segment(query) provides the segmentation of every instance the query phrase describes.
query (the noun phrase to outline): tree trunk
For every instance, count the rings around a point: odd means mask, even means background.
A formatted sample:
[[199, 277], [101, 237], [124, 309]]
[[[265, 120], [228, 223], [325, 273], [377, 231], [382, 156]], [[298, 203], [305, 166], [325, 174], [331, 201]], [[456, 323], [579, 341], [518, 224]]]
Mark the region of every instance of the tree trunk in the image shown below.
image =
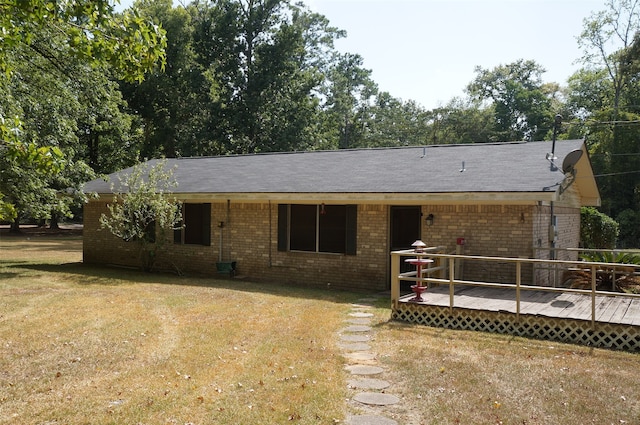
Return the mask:
[[10, 229], [10, 233], [21, 233], [19, 220], [17, 217], [12, 223], [11, 221]]
[[52, 214], [49, 227], [51, 229], [58, 230], [60, 229], [59, 224], [59, 220], [56, 214]]

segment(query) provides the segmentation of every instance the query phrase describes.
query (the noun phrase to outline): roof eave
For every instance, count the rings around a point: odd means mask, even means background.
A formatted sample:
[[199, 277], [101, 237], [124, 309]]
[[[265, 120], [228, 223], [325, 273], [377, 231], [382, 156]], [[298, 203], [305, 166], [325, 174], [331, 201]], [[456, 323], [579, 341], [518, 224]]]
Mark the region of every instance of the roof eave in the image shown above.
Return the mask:
[[545, 191], [538, 192], [457, 192], [435, 193], [360, 193], [342, 192], [320, 193], [285, 193], [279, 192], [237, 193], [173, 193], [176, 198], [183, 201], [193, 201], [224, 202], [228, 201], [253, 203], [260, 202], [287, 203], [346, 203], [400, 205], [405, 204], [419, 205], [428, 204], [501, 204], [524, 205], [533, 204], [540, 201], [546, 202], [556, 200], [555, 192]]

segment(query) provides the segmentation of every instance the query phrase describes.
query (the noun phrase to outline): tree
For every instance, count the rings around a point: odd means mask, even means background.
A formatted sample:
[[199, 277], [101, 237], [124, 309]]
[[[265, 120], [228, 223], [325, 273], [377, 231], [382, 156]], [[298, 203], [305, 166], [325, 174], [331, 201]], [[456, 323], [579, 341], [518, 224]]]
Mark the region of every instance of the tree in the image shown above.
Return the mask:
[[493, 140], [495, 123], [493, 105], [482, 108], [479, 102], [471, 100], [459, 98], [454, 98], [446, 105], [430, 111], [430, 127], [428, 139], [428, 144], [448, 144], [471, 143], [479, 143], [488, 142]]
[[367, 115], [363, 116], [364, 125], [362, 146], [367, 147], [422, 145], [427, 143], [428, 119], [426, 111], [414, 101], [404, 101], [393, 97], [387, 92], [382, 92], [377, 95], [374, 102], [367, 108]]
[[344, 33], [329, 26], [328, 21], [320, 15], [312, 13], [300, 3], [293, 5], [287, 0], [222, 0], [212, 4], [199, 4], [192, 13], [194, 25], [194, 51], [210, 85], [210, 115], [208, 130], [213, 140], [211, 154], [264, 152], [312, 149], [323, 143], [321, 110], [320, 105], [324, 92], [321, 88], [333, 49], [333, 40]]
[[[46, 177], [59, 172], [64, 168], [63, 154], [59, 148], [39, 147], [34, 143], [21, 141], [22, 125], [18, 119], [10, 123], [0, 116], [0, 136], [4, 143], [0, 144], [0, 220], [10, 220], [15, 224], [19, 211], [29, 204], [29, 198], [43, 192], [43, 182]], [[12, 230], [18, 230], [14, 225]]]
[[106, 1], [96, 0], [71, 0], [63, 2], [52, 2], [44, 0], [5, 0], [0, 5], [0, 28], [2, 28], [3, 42], [0, 48], [0, 70], [10, 73], [13, 67], [8, 58], [8, 54], [19, 45], [31, 45], [44, 28], [66, 39], [64, 44], [80, 58], [93, 65], [101, 65], [107, 62], [123, 78], [131, 80], [142, 80], [145, 71], [164, 61], [165, 34], [160, 27], [150, 24], [132, 11], [121, 14], [115, 14], [113, 5]]
[[142, 269], [146, 271], [152, 270], [160, 252], [169, 239], [169, 233], [181, 228], [181, 204], [172, 195], [171, 188], [178, 186], [173, 177], [173, 170], [166, 170], [166, 159], [149, 163], [149, 165], [139, 164], [125, 171], [118, 184], [112, 184], [112, 189], [114, 196], [112, 203], [108, 205], [109, 214], [102, 214], [100, 218], [101, 229], [106, 229], [123, 241], [137, 244]]
[[629, 208], [624, 210], [616, 217], [616, 221], [619, 223], [620, 229], [617, 246], [624, 248], [637, 248], [640, 244], [640, 212], [636, 209]]
[[[66, 164], [60, 175], [36, 176], [29, 172], [28, 164], [22, 165], [26, 170], [16, 169], [17, 164], [11, 164], [12, 174], [17, 184], [6, 184], [3, 189], [7, 199], [17, 200], [13, 230], [19, 230], [19, 218], [51, 219], [51, 224], [55, 227], [57, 218], [70, 217], [74, 207], [79, 207], [84, 201], [80, 189], [82, 183], [95, 177], [93, 171], [107, 173], [131, 164], [138, 156], [132, 154], [136, 149], [131, 130], [131, 117], [122, 111], [123, 103], [116, 84], [107, 78], [108, 70], [91, 67], [68, 52], [55, 35], [43, 30], [43, 35], [32, 41], [32, 46], [17, 45], [10, 55], [13, 64], [13, 71], [2, 83], [4, 96], [0, 97], [0, 113], [21, 117], [22, 122], [20, 136], [43, 149], [54, 147], [65, 154]], [[50, 59], [55, 56], [56, 62]]]
[[194, 15], [199, 14], [196, 6], [179, 7], [173, 8], [170, 0], [146, 0], [137, 2], [133, 5], [141, 15], [160, 23], [165, 30], [168, 42], [166, 50], [166, 65], [164, 71], [157, 69], [153, 71], [141, 82], [122, 82], [121, 89], [131, 112], [139, 117], [143, 128], [141, 152], [141, 157], [212, 155], [212, 137], [209, 120], [211, 107], [210, 93], [211, 87], [206, 75], [206, 69], [198, 63], [194, 45]]
[[545, 70], [533, 60], [526, 61], [522, 59], [509, 64], [498, 66], [491, 70], [475, 67], [476, 77], [467, 87], [467, 91], [473, 99], [481, 101], [489, 101], [493, 108], [496, 125], [495, 141], [529, 140], [538, 140], [549, 130], [553, 115], [551, 109], [550, 94], [544, 85], [541, 77]]
[[[39, 85], [50, 76], [51, 69], [67, 77], [65, 90], [78, 81], [73, 79], [74, 74], [67, 65], [71, 62], [98, 68], [108, 65], [117, 77], [133, 80], [140, 80], [147, 69], [163, 62], [165, 41], [162, 29], [154, 25], [150, 25], [134, 13], [115, 14], [112, 4], [98, 0], [74, 0], [63, 2], [49, 2], [41, 0], [8, 0], [0, 4], [0, 28], [2, 32], [2, 43], [0, 47], [0, 84], [3, 94], [0, 104], [0, 119], [7, 117], [23, 117], [23, 113], [31, 112], [31, 116], [44, 116], [42, 106], [48, 104], [38, 92]], [[37, 200], [38, 196], [45, 194], [52, 195], [52, 191], [30, 172], [34, 169], [42, 171], [54, 157], [59, 162], [62, 157], [61, 139], [53, 140], [48, 137], [62, 129], [69, 134], [74, 127], [74, 120], [64, 118], [66, 113], [59, 113], [49, 120], [42, 120], [50, 127], [42, 135], [38, 129], [36, 138], [29, 130], [37, 126], [24, 125], [25, 131], [11, 137], [5, 130], [0, 135], [0, 149], [4, 155], [1, 167], [7, 178], [0, 194], [6, 204], [19, 196], [24, 201], [31, 197], [31, 202], [45, 203], [50, 196]], [[34, 95], [30, 99], [40, 96], [40, 102], [30, 102], [15, 92], [21, 90]], [[56, 107], [73, 109], [76, 102], [56, 103]], [[38, 209], [38, 214], [46, 214], [38, 205], [25, 205], [21, 209]], [[13, 219], [20, 212], [14, 207], [1, 209], [6, 212], [10, 211]], [[62, 167], [51, 167], [46, 172], [54, 173]], [[19, 192], [9, 194], [4, 191], [12, 187]], [[24, 57], [30, 59], [29, 64], [35, 66], [31, 68], [23, 62]], [[56, 97], [55, 90], [45, 91]], [[73, 157], [70, 164], [79, 164]], [[20, 66], [25, 72], [16, 72]], [[31, 184], [27, 184], [26, 178], [31, 178]], [[24, 155], [30, 151], [36, 155]], [[60, 78], [56, 75], [54, 85]], [[30, 195], [25, 190], [34, 190]]]
[[372, 71], [363, 67], [363, 59], [360, 55], [347, 53], [345, 54], [336, 54], [333, 64], [327, 74], [327, 85], [324, 92], [326, 99], [324, 106], [327, 115], [329, 127], [334, 134], [329, 133], [330, 140], [336, 140], [337, 144], [333, 146], [341, 149], [363, 147], [364, 143], [363, 137], [364, 131], [373, 101], [378, 92], [377, 86], [371, 78]]
[[[612, 107], [614, 120], [620, 105], [620, 98], [629, 81], [621, 70], [623, 63], [622, 58], [625, 51], [631, 46], [634, 37], [640, 28], [640, 4], [638, 0], [608, 0], [607, 5], [608, 9], [594, 13], [589, 18], [585, 19], [583, 31], [578, 40], [579, 45], [583, 48], [583, 56], [582, 61], [588, 68], [606, 71], [612, 87]], [[613, 47], [617, 50], [612, 52], [608, 51]]]
[[[637, 43], [640, 26], [640, 0], [608, 0], [605, 10], [594, 13], [584, 21], [584, 29], [578, 41], [583, 50], [583, 68], [570, 79], [573, 94], [569, 98], [572, 110], [581, 112], [584, 125], [588, 130], [587, 138], [595, 169], [602, 198], [602, 211], [613, 217], [618, 217], [623, 211], [631, 209], [637, 211], [640, 206], [640, 147], [637, 142], [637, 122], [640, 118], [639, 58], [640, 48]], [[629, 214], [625, 213], [621, 226], [630, 225], [634, 221], [628, 219]], [[622, 229], [621, 234], [633, 235], [632, 229]]]

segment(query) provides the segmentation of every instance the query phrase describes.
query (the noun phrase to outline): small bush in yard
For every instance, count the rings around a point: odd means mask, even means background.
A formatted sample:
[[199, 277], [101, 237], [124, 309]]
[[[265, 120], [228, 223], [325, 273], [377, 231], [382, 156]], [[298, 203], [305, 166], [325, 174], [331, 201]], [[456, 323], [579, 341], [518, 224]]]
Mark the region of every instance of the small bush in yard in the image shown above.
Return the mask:
[[112, 189], [114, 196], [112, 203], [108, 205], [109, 215], [102, 214], [100, 218], [101, 228], [109, 230], [112, 234], [121, 239], [138, 245], [142, 269], [146, 271], [152, 271], [157, 257], [156, 253], [161, 251], [169, 238], [169, 233], [180, 228], [181, 218], [181, 204], [172, 195], [170, 189], [176, 185], [172, 171], [165, 168], [166, 160], [161, 160], [152, 167], [148, 168], [144, 165], [137, 165], [123, 175], [118, 186], [112, 184]]

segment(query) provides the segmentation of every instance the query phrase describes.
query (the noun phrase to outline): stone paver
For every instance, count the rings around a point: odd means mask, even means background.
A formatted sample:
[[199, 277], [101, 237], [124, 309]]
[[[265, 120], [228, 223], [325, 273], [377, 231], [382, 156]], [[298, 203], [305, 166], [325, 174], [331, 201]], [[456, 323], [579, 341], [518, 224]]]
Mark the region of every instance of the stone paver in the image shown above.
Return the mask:
[[372, 331], [372, 330], [371, 326], [361, 325], [351, 325], [341, 330], [340, 332], [352, 332], [356, 333], [361, 332], [368, 332]]
[[339, 342], [338, 347], [346, 351], [356, 352], [357, 351], [367, 351], [371, 350], [371, 346], [368, 344], [361, 342], [357, 342], [355, 343], [340, 343]]
[[364, 303], [373, 303], [379, 300], [379, 298], [370, 297], [366, 297], [358, 300], [359, 302]]
[[401, 400], [398, 397], [390, 394], [374, 392], [366, 392], [357, 394], [353, 399], [363, 404], [381, 406], [396, 404]]
[[371, 319], [369, 318], [353, 318], [355, 319], [350, 319], [346, 320], [346, 322], [354, 325], [370, 325], [371, 323]]
[[357, 312], [356, 312], [349, 313], [349, 316], [359, 318], [373, 317], [374, 316], [373, 313]]
[[344, 368], [354, 375], [375, 375], [384, 372], [383, 368], [377, 366], [363, 365], [349, 365]]
[[377, 358], [376, 354], [371, 352], [365, 351], [358, 351], [356, 352], [345, 353], [345, 357], [350, 361], [356, 363], [365, 362], [369, 363], [370, 362], [376, 362]]
[[[351, 324], [340, 331], [339, 336], [341, 341], [338, 345], [344, 352], [345, 360], [349, 363], [345, 368], [355, 377], [348, 381], [349, 388], [367, 391], [356, 394], [352, 400], [356, 402], [370, 406], [380, 406], [397, 404], [400, 400], [397, 396], [376, 391], [382, 391], [390, 387], [391, 383], [382, 379], [376, 379], [367, 377], [384, 373], [384, 369], [378, 366], [376, 354], [370, 351], [371, 347], [367, 344], [371, 339], [372, 328], [371, 324], [374, 314], [367, 312], [378, 299], [374, 298], [364, 298], [355, 303], [351, 304], [352, 310], [349, 314], [350, 318], [345, 323]], [[396, 421], [380, 415], [362, 414], [364, 415], [349, 415], [344, 422], [348, 425], [399, 425]]]
[[370, 341], [370, 336], [368, 335], [354, 334], [341, 334], [340, 337], [341, 341], [350, 342], [366, 342]]

